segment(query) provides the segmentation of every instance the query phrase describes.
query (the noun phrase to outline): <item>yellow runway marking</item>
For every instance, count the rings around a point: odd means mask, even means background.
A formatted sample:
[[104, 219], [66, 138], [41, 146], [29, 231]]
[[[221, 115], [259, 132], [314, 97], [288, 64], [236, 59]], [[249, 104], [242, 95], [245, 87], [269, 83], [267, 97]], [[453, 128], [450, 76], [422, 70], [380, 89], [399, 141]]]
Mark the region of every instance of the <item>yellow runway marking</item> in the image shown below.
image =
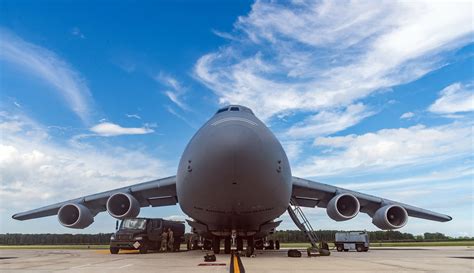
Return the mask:
[[230, 265], [229, 270], [230, 273], [245, 273], [245, 270], [243, 264], [239, 255], [237, 254], [232, 253], [231, 256], [231, 261]]
[[233, 260], [234, 260], [233, 265], [234, 271], [232, 272], [236, 273], [240, 273], [240, 270], [238, 260], [236, 255], [233, 255]]

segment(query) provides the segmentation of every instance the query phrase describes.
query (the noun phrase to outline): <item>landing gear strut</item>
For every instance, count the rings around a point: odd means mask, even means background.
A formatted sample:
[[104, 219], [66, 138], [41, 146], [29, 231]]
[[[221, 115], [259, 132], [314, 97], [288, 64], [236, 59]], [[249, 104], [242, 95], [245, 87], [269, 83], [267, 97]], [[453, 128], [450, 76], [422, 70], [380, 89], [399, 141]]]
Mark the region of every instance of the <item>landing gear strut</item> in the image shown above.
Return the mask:
[[212, 247], [214, 254], [219, 254], [220, 252], [220, 238], [217, 236], [216, 235], [213, 239], [212, 243]]
[[247, 240], [247, 246], [246, 253], [246, 257], [249, 257], [253, 255], [255, 249], [254, 246], [254, 238], [252, 237], [248, 237]]
[[226, 237], [224, 240], [224, 253], [226, 254], [230, 254], [231, 252], [231, 239], [230, 237]]

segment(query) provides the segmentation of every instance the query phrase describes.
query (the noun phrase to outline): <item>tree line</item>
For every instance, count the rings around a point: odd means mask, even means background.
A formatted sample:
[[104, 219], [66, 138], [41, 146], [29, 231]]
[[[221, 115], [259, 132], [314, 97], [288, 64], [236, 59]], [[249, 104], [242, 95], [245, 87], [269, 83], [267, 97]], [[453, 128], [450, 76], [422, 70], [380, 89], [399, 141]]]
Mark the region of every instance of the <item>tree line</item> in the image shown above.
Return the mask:
[[[23, 234], [16, 233], [12, 234], [0, 234], [0, 245], [105, 245], [109, 244], [112, 233], [86, 234]], [[466, 237], [462, 238], [452, 238], [440, 233], [425, 233], [421, 235], [414, 236], [413, 234], [396, 231], [368, 231], [370, 242], [375, 242], [384, 241], [388, 242], [413, 241], [435, 241], [458, 240], [470, 240], [474, 239]], [[278, 240], [283, 243], [296, 243], [309, 242], [304, 232], [296, 230], [285, 230], [283, 231], [277, 231], [273, 234], [269, 236], [269, 239]], [[329, 242], [334, 241], [335, 233], [345, 231], [327, 230], [320, 230], [316, 232], [320, 240]], [[190, 234], [185, 234], [185, 238], [189, 238]]]
[[[473, 238], [466, 237], [458, 238], [453, 238], [445, 235], [445, 234], [437, 232], [435, 233], [429, 233], [427, 232], [422, 235], [414, 235], [410, 233], [403, 233], [399, 231], [367, 231], [369, 238], [370, 242], [397, 242], [420, 241], [437, 241], [460, 240], [472, 240]], [[286, 243], [292, 243], [307, 242], [308, 240], [304, 232], [297, 230], [285, 230], [283, 231], [276, 231], [274, 234], [270, 235], [271, 239]], [[347, 231], [327, 230], [319, 230], [315, 232], [319, 240], [329, 242], [334, 241], [336, 232], [345, 232]]]

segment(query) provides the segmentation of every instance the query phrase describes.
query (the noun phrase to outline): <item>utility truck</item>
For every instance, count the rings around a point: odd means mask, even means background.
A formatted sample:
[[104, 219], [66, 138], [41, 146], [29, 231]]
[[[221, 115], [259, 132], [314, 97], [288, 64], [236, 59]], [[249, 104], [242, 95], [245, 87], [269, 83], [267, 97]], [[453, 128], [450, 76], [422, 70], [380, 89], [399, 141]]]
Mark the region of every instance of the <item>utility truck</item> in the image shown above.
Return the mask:
[[111, 237], [110, 244], [110, 250], [111, 254], [117, 254], [120, 249], [133, 250], [139, 250], [140, 254], [146, 254], [150, 250], [160, 250], [162, 237], [162, 233], [170, 229], [173, 231], [174, 243], [171, 251], [179, 251], [180, 245], [184, 240], [185, 226], [183, 222], [166, 220], [159, 218], [151, 219], [153, 218], [128, 218], [121, 221], [120, 226], [117, 220], [116, 231]]
[[353, 250], [355, 250], [358, 252], [367, 252], [369, 248], [369, 237], [367, 232], [362, 232], [356, 231], [358, 232], [339, 232], [335, 234], [335, 246], [338, 252]]

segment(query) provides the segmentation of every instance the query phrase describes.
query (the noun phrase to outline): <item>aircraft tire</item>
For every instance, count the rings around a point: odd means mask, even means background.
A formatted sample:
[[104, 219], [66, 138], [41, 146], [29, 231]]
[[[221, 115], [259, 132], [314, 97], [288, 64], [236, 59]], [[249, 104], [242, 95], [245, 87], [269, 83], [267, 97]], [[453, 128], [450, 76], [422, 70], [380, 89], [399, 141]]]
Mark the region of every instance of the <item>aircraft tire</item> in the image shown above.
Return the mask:
[[213, 237], [212, 245], [212, 249], [214, 253], [215, 254], [219, 254], [220, 252], [220, 237], [214, 236], [216, 237]]
[[231, 242], [230, 237], [226, 237], [224, 240], [224, 253], [226, 254], [230, 254], [231, 250]]
[[238, 237], [236, 238], [237, 244], [237, 251], [243, 251], [243, 241], [242, 237]]

